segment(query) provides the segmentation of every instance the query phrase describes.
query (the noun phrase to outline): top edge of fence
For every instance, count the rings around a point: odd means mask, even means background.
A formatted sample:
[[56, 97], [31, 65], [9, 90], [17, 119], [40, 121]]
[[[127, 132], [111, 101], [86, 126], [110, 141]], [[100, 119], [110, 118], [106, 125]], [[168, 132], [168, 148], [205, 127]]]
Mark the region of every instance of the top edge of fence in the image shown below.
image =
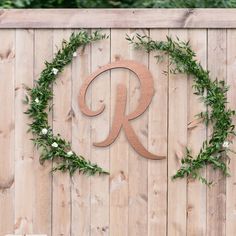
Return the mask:
[[35, 29], [40, 28], [44, 29], [73, 28], [154, 28], [231, 28], [236, 28], [236, 9], [201, 9], [198, 8], [194, 9], [0, 9], [0, 28], [20, 28]]

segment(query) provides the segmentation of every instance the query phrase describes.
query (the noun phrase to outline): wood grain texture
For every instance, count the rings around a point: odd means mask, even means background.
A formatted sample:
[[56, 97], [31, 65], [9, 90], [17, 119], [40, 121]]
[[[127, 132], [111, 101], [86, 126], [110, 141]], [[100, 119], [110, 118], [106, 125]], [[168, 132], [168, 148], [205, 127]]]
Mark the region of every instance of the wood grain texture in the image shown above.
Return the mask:
[[[226, 179], [226, 235], [234, 235], [236, 231], [236, 197], [235, 199], [236, 193], [236, 157], [235, 153], [230, 152], [228, 156], [232, 159], [229, 164], [230, 172], [231, 176]], [[236, 30], [227, 30], [227, 83], [230, 87], [230, 90], [228, 92], [228, 103], [229, 101], [228, 107], [232, 109], [236, 110], [236, 54], [236, 49], [235, 45], [236, 39]], [[232, 146], [229, 147], [233, 150], [236, 150], [235, 139]], [[235, 116], [233, 120], [235, 126], [236, 123]]]
[[[35, 190], [34, 209], [34, 233], [43, 233], [49, 236], [51, 235], [51, 224], [52, 214], [51, 209], [52, 201], [51, 197], [52, 193], [52, 174], [50, 173], [52, 166], [52, 162], [46, 162], [42, 165], [40, 164], [39, 159], [39, 151], [35, 149], [34, 152], [34, 158], [35, 182], [37, 186]], [[52, 30], [38, 29], [40, 30], [35, 30], [35, 34], [34, 38], [35, 42], [34, 51], [34, 79], [38, 79], [42, 70], [45, 68], [45, 63], [44, 65], [45, 60], [50, 61], [53, 56], [53, 34]], [[52, 125], [52, 112], [49, 112], [49, 124]]]
[[[149, 69], [154, 77], [154, 83], [155, 93], [152, 102], [149, 107], [148, 134], [148, 148], [154, 153], [159, 153], [163, 156], [166, 156], [166, 159], [155, 161], [149, 160], [148, 163], [148, 236], [155, 236], [158, 231], [159, 236], [165, 236], [167, 232], [167, 159], [167, 140], [168, 106], [168, 77], [163, 71], [168, 71], [168, 58], [161, 62], [158, 63], [154, 56], [158, 53], [154, 52], [149, 54]], [[168, 33], [167, 29], [158, 30], [153, 28], [150, 32], [150, 37], [154, 40], [165, 40]]]
[[[90, 75], [91, 71], [91, 45], [89, 45], [82, 50], [81, 49], [77, 51], [78, 56], [73, 59], [72, 66], [72, 147], [75, 152], [89, 159], [91, 158], [91, 120], [87, 117], [83, 115], [79, 108], [78, 102], [79, 90], [82, 84], [86, 77]], [[91, 214], [90, 205], [90, 197], [91, 199], [90, 191], [91, 187], [90, 186], [90, 177], [84, 175], [80, 175], [77, 171], [72, 178], [72, 184], [71, 193], [72, 205], [71, 228], [71, 236], [84, 235], [90, 235], [90, 212]], [[92, 101], [91, 90], [88, 92], [86, 101], [90, 108], [91, 106], [91, 99]]]
[[14, 172], [14, 152], [15, 142], [14, 138], [15, 132], [15, 104], [15, 98], [14, 94], [15, 88], [15, 78], [14, 74], [15, 62], [15, 30], [5, 30], [0, 32], [1, 41], [0, 48], [0, 72], [1, 76], [0, 83], [0, 92], [1, 96], [0, 103], [1, 110], [0, 121], [0, 149], [1, 151], [0, 160], [0, 222], [5, 222], [0, 224], [0, 235], [4, 235], [8, 233], [13, 233], [14, 231]]
[[[92, 96], [92, 110], [97, 110], [101, 105], [102, 102], [106, 107], [102, 114], [91, 118], [91, 143], [99, 142], [105, 139], [109, 133], [110, 123], [110, 71], [107, 71], [97, 78], [95, 80], [92, 84], [91, 90]], [[101, 236], [109, 235], [109, 175], [102, 176], [95, 176], [91, 178], [91, 235], [103, 235]], [[108, 39], [92, 44], [91, 49], [91, 64], [92, 72], [95, 71], [103, 65], [110, 63], [110, 37]], [[110, 158], [109, 155], [110, 154], [109, 147], [104, 148], [92, 146], [91, 149], [91, 159], [93, 163], [96, 163], [101, 166], [106, 170], [109, 171]], [[108, 36], [110, 36], [110, 29], [101, 31]]]
[[[115, 143], [110, 147], [110, 235], [117, 236], [124, 235], [128, 235], [128, 208], [129, 202], [128, 189], [129, 177], [128, 173], [129, 151], [129, 145], [123, 131], [121, 132]], [[130, 56], [129, 46], [125, 39], [126, 33], [130, 34], [130, 30], [111, 29], [111, 61], [118, 60], [131, 57]], [[119, 70], [111, 70], [111, 94], [114, 94], [111, 97], [111, 123], [113, 120], [118, 82], [125, 84], [128, 92], [128, 97], [127, 104], [129, 104], [129, 80], [130, 72], [124, 69]], [[129, 106], [127, 106], [127, 113], [129, 110]]]
[[15, 82], [16, 97], [15, 106], [15, 117], [17, 117], [17, 121], [15, 125], [15, 192], [14, 196], [15, 202], [15, 234], [22, 234], [33, 233], [33, 225], [34, 199], [35, 188], [34, 167], [33, 144], [31, 140], [32, 136], [29, 132], [27, 134], [29, 119], [23, 112], [26, 108], [22, 101], [24, 100], [27, 93], [25, 86], [32, 87], [33, 83], [33, 70], [34, 66], [32, 58], [34, 57], [34, 30], [16, 30], [16, 53], [15, 76], [16, 74]]
[[[206, 195], [207, 187], [199, 181], [193, 180], [190, 177], [188, 181], [187, 192], [187, 235], [195, 235], [202, 236], [206, 235]], [[205, 106], [198, 96], [194, 95], [193, 87], [193, 79], [191, 75], [188, 79], [188, 146], [192, 152], [192, 155], [195, 156], [198, 154], [203, 142], [206, 140], [206, 129], [205, 124], [201, 122], [199, 123], [197, 119], [196, 114], [206, 110]], [[197, 60], [200, 61], [203, 68], [206, 68], [207, 62], [207, 30], [188, 30], [188, 38], [190, 42], [192, 48], [196, 54]], [[204, 168], [201, 172], [202, 176], [206, 177], [206, 169]]]
[[[52, 196], [53, 200], [52, 207], [52, 235], [70, 235], [71, 227], [71, 195], [70, 178], [69, 173], [63, 173], [58, 171], [53, 174], [53, 182], [52, 186], [53, 192]], [[53, 101], [54, 104], [53, 109], [53, 131], [55, 134], [59, 133], [62, 137], [71, 142], [71, 122], [72, 118], [71, 107], [71, 92], [72, 88], [71, 81], [71, 65], [68, 65], [60, 75], [58, 75], [57, 81], [53, 88], [55, 98]], [[59, 30], [53, 32], [54, 53], [56, 53], [60, 47], [63, 39], [68, 40], [71, 34], [71, 30]]]
[[236, 9], [42, 9], [6, 10], [2, 9], [0, 12], [0, 28], [236, 28]]
[[[129, 169], [129, 216], [128, 235], [133, 236], [138, 236], [147, 235], [148, 230], [147, 226], [148, 218], [147, 214], [148, 206], [148, 187], [147, 183], [148, 179], [148, 174], [147, 170], [148, 160], [138, 155], [136, 151], [129, 145], [129, 161], [128, 165]], [[140, 117], [132, 121], [132, 125], [138, 138], [141, 142], [147, 149], [148, 145], [148, 110], [146, 110]], [[129, 83], [129, 92], [130, 96], [129, 101], [129, 114], [136, 109], [140, 101], [141, 97], [141, 87], [140, 82], [134, 74], [130, 72]], [[131, 45], [130, 52], [130, 58], [139, 62], [148, 67], [148, 54], [143, 51], [135, 50]], [[141, 35], [149, 35], [149, 30], [130, 30], [130, 36], [135, 35], [137, 32]]]
[[[225, 223], [226, 211], [225, 207], [226, 193], [226, 182], [225, 178], [220, 171], [213, 171], [212, 167], [208, 165], [207, 170], [207, 179], [214, 181], [213, 186], [207, 189], [207, 235], [213, 236], [215, 235], [219, 235], [223, 236], [226, 235], [225, 229], [226, 221]], [[208, 68], [212, 80], [216, 79], [221, 80], [226, 80], [226, 30], [222, 29], [213, 30], [209, 29], [208, 32]], [[210, 137], [212, 131], [211, 126], [208, 130], [208, 137]]]
[[12, 234], [8, 234], [4, 236], [48, 236], [44, 234], [32, 234], [18, 235]]
[[[181, 236], [186, 235], [186, 226], [187, 216], [186, 212], [187, 194], [186, 179], [179, 179], [172, 181], [171, 178], [176, 172], [179, 168], [181, 163], [181, 158], [184, 156], [185, 148], [187, 144], [187, 90], [188, 92], [187, 83], [187, 76], [180, 74], [169, 74], [169, 101], [168, 144], [168, 235], [175, 235]], [[181, 30], [170, 30], [170, 36], [174, 37], [177, 36], [182, 40], [187, 40], [187, 31]]]

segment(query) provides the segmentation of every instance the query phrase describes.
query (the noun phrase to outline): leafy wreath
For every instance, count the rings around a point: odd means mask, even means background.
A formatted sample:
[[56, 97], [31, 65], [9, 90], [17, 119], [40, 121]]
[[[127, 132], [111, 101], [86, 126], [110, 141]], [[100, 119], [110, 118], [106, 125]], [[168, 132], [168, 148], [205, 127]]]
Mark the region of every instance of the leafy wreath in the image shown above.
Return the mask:
[[95, 174], [109, 174], [96, 164], [93, 164], [88, 160], [72, 151], [71, 144], [60, 136], [60, 134], [54, 135], [51, 127], [48, 122], [48, 110], [52, 110], [52, 104], [50, 104], [53, 98], [52, 86], [58, 74], [63, 70], [65, 66], [69, 64], [76, 55], [77, 48], [84, 47], [93, 42], [106, 38], [106, 35], [95, 32], [90, 35], [85, 31], [80, 31], [78, 34], [72, 33], [69, 42], [63, 41], [61, 50], [60, 48], [51, 62], [45, 62], [46, 68], [41, 72], [40, 77], [33, 88], [27, 88], [29, 96], [26, 96], [26, 101], [29, 105], [29, 109], [25, 112], [32, 120], [32, 122], [29, 129], [34, 136], [33, 140], [36, 147], [41, 150], [40, 157], [40, 162], [42, 163], [46, 160], [53, 160], [56, 158], [61, 161], [53, 168], [53, 171], [59, 170], [62, 171], [68, 171], [72, 175], [77, 170], [84, 174], [94, 175]]
[[153, 41], [150, 37], [137, 34], [135, 37], [131, 37], [127, 36], [127, 40], [137, 49], [143, 49], [149, 53], [152, 51], [159, 53], [155, 56], [159, 62], [164, 55], [169, 56], [169, 64], [175, 67], [170, 69], [170, 73], [184, 73], [193, 77], [194, 85], [193, 83], [194, 94], [198, 95], [208, 108], [207, 112], [201, 112], [195, 116], [203, 120], [207, 127], [210, 123], [212, 126], [212, 133], [210, 139], [203, 142], [202, 146], [198, 154], [194, 158], [191, 154], [191, 150], [186, 147], [186, 154], [181, 160], [182, 165], [172, 179], [182, 178], [190, 176], [194, 179], [198, 179], [204, 183], [209, 185], [213, 181], [209, 181], [200, 174], [200, 169], [210, 164], [214, 170], [219, 169], [225, 177], [230, 175], [226, 161], [228, 151], [234, 152], [229, 147], [229, 145], [232, 141], [233, 136], [236, 136], [234, 129], [235, 127], [231, 118], [235, 115], [235, 111], [226, 107], [227, 102], [227, 98], [226, 94], [229, 88], [225, 84], [224, 80], [210, 80], [209, 71], [204, 69], [200, 63], [196, 59], [196, 54], [190, 47], [189, 41], [185, 42], [179, 40], [179, 38], [175, 41], [170, 37], [167, 36], [167, 41]]
[[[170, 63], [176, 66], [169, 71], [172, 73], [185, 73], [193, 76], [194, 84], [194, 94], [199, 95], [207, 107], [212, 108], [197, 115], [200, 118], [205, 121], [206, 126], [211, 123], [213, 131], [210, 139], [203, 142], [202, 147], [196, 157], [192, 157], [190, 149], [186, 148], [186, 153], [181, 161], [182, 165], [172, 179], [182, 178], [190, 176], [195, 179], [199, 179], [206, 184], [210, 184], [200, 173], [200, 169], [207, 165], [211, 165], [215, 169], [219, 169], [226, 176], [230, 175], [225, 160], [232, 137], [236, 135], [234, 131], [235, 127], [232, 122], [232, 117], [236, 112], [226, 107], [227, 100], [226, 95], [228, 88], [223, 81], [211, 80], [209, 76], [209, 71], [204, 69], [201, 65], [195, 58], [196, 54], [191, 48], [188, 42], [181, 42], [177, 37], [177, 42], [168, 37], [166, 41], [155, 41], [146, 36], [137, 35], [131, 38], [128, 35], [126, 39], [138, 49], [143, 49], [149, 52], [154, 51], [163, 53], [170, 57]], [[59, 159], [61, 161], [52, 170], [68, 171], [72, 175], [77, 170], [84, 174], [109, 174], [105, 170], [71, 150], [71, 144], [62, 138], [59, 134], [54, 135], [48, 121], [48, 111], [52, 106], [51, 102], [53, 97], [52, 86], [59, 72], [63, 71], [64, 67], [70, 63], [76, 54], [77, 49], [85, 46], [93, 42], [106, 38], [107, 36], [96, 31], [91, 36], [85, 31], [80, 31], [78, 34], [72, 33], [69, 42], [63, 41], [61, 49], [56, 54], [52, 62], [45, 62], [46, 68], [41, 72], [40, 77], [33, 88], [27, 88], [29, 96], [26, 96], [26, 101], [29, 105], [29, 109], [25, 112], [32, 120], [29, 129], [34, 136], [33, 141], [37, 148], [40, 149], [40, 161]], [[156, 55], [158, 61], [162, 56]]]

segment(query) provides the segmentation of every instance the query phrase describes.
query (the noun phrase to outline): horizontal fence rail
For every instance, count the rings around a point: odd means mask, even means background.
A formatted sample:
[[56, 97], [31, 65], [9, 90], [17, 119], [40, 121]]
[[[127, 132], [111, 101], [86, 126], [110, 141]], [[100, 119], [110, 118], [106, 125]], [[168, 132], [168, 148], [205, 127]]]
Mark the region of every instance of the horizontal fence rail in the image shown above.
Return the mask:
[[2, 10], [0, 12], [0, 28], [236, 28], [236, 9], [42, 9], [14, 10]]

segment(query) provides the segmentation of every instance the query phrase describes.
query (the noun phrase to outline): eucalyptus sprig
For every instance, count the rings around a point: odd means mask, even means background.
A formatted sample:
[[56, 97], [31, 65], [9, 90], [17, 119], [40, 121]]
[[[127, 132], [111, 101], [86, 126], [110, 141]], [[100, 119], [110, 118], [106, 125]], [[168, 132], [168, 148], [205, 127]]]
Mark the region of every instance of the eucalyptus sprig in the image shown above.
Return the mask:
[[193, 157], [190, 150], [186, 147], [186, 153], [181, 161], [182, 165], [175, 175], [171, 178], [175, 179], [190, 176], [195, 179], [198, 179], [207, 184], [212, 182], [207, 180], [200, 174], [200, 169], [207, 165], [211, 165], [215, 169], [219, 169], [227, 177], [229, 174], [228, 168], [225, 160], [227, 155], [227, 151], [231, 151], [228, 147], [235, 133], [232, 118], [235, 114], [235, 111], [226, 107], [227, 99], [226, 95], [228, 88], [223, 80], [210, 80], [209, 71], [204, 69], [200, 63], [196, 60], [196, 54], [191, 48], [189, 42], [183, 42], [178, 39], [175, 41], [170, 37], [167, 36], [167, 41], [155, 41], [148, 37], [137, 34], [136, 36], [132, 37], [127, 36], [127, 40], [134, 45], [135, 48], [139, 49], [143, 49], [149, 52], [154, 51], [159, 53], [155, 56], [159, 59], [164, 56], [159, 54], [161, 53], [169, 57], [171, 67], [170, 72], [173, 73], [185, 73], [192, 76], [194, 81], [193, 88], [196, 95], [200, 96], [204, 103], [209, 109], [205, 112], [196, 115], [205, 121], [206, 127], [210, 122], [213, 130], [209, 140], [204, 141], [202, 147], [197, 155]]
[[72, 175], [77, 170], [83, 173], [93, 175], [97, 173], [102, 174], [106, 174], [108, 173], [96, 164], [93, 164], [82, 156], [75, 153], [71, 148], [71, 144], [59, 135], [54, 135], [51, 127], [48, 122], [48, 112], [46, 112], [52, 108], [51, 102], [53, 97], [52, 86], [56, 79], [58, 74], [71, 62], [78, 48], [83, 47], [93, 42], [106, 38], [107, 36], [98, 32], [97, 31], [90, 35], [85, 31], [81, 31], [76, 34], [73, 32], [68, 42], [63, 40], [62, 48], [58, 50], [52, 62], [45, 62], [46, 68], [41, 72], [40, 77], [33, 88], [27, 88], [29, 96], [26, 96], [26, 102], [30, 105], [25, 113], [31, 118], [32, 122], [29, 129], [34, 136], [33, 140], [37, 148], [41, 150], [40, 159], [42, 163], [46, 160], [53, 160], [56, 158], [58, 161], [57, 165], [53, 168], [53, 171], [59, 170], [62, 171], [68, 171]]

